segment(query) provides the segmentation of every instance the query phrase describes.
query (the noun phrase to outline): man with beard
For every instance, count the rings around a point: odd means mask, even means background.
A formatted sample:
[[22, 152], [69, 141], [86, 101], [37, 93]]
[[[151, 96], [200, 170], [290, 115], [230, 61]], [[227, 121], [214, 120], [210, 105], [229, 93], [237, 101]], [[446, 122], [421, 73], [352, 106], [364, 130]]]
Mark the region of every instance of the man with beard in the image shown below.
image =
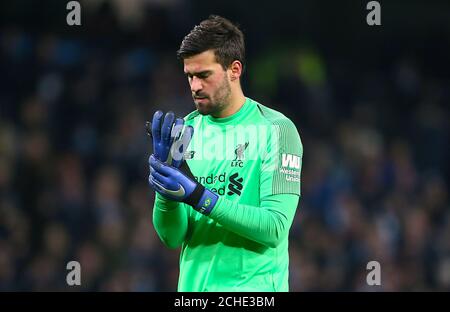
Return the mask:
[[[154, 150], [149, 160], [150, 166], [149, 184], [156, 192], [153, 214], [153, 224], [161, 240], [170, 248], [181, 247], [178, 291], [288, 291], [289, 264], [288, 235], [300, 197], [300, 177], [303, 148], [297, 129], [290, 119], [280, 113], [244, 96], [240, 82], [245, 62], [244, 36], [237, 26], [226, 19], [218, 16], [211, 16], [193, 29], [182, 41], [178, 56], [182, 60], [196, 109], [183, 119], [176, 119], [171, 111], [165, 115], [160, 111], [155, 113], [152, 125]], [[181, 140], [174, 139], [174, 129], [182, 124], [186, 127]], [[179, 152], [185, 159], [174, 159], [173, 152]]]

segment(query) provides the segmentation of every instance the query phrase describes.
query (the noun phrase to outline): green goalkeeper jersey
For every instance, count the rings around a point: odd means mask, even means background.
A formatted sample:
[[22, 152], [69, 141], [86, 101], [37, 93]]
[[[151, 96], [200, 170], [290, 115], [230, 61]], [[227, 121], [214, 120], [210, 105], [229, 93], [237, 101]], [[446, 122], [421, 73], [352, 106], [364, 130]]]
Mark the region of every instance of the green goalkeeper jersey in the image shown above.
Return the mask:
[[194, 126], [194, 135], [185, 155], [188, 164], [197, 181], [219, 195], [219, 199], [209, 216], [201, 214], [188, 205], [171, 201], [157, 193], [153, 213], [153, 221], [156, 231], [161, 239], [167, 246], [175, 248], [181, 246], [178, 291], [288, 291], [289, 262], [288, 245], [288, 235], [300, 196], [300, 177], [303, 150], [301, 141], [295, 125], [285, 116], [246, 97], [245, 103], [237, 113], [225, 118], [215, 118], [209, 115], [204, 116], [195, 111], [185, 117], [186, 124]]

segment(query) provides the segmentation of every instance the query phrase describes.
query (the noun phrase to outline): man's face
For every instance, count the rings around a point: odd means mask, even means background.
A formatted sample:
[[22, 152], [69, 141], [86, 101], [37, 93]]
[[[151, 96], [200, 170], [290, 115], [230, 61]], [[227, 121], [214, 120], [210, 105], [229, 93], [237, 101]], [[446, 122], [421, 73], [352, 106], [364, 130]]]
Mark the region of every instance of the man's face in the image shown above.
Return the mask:
[[184, 71], [188, 78], [193, 98], [197, 109], [200, 114], [205, 115], [210, 114], [214, 116], [219, 116], [220, 112], [224, 110], [229, 105], [231, 94], [231, 89], [229, 80], [227, 73], [220, 64], [216, 62], [215, 56], [213, 50], [209, 50], [185, 59], [184, 60]]

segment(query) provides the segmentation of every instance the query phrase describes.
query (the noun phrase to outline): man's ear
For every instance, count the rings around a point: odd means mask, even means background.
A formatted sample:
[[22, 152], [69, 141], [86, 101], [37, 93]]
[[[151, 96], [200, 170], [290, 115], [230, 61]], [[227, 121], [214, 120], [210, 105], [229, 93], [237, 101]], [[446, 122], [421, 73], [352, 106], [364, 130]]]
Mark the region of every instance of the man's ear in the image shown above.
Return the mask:
[[240, 77], [242, 73], [242, 64], [240, 61], [236, 60], [231, 63], [230, 68], [231, 73], [230, 76], [231, 81], [233, 81], [240, 78]]

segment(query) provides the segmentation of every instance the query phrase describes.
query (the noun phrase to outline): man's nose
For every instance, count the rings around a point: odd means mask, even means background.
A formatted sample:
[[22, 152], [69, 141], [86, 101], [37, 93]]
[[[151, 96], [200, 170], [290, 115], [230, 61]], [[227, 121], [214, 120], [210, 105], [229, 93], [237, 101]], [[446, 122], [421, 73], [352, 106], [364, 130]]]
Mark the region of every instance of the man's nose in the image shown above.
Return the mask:
[[191, 90], [194, 94], [202, 89], [202, 84], [200, 79], [194, 76], [191, 81]]

